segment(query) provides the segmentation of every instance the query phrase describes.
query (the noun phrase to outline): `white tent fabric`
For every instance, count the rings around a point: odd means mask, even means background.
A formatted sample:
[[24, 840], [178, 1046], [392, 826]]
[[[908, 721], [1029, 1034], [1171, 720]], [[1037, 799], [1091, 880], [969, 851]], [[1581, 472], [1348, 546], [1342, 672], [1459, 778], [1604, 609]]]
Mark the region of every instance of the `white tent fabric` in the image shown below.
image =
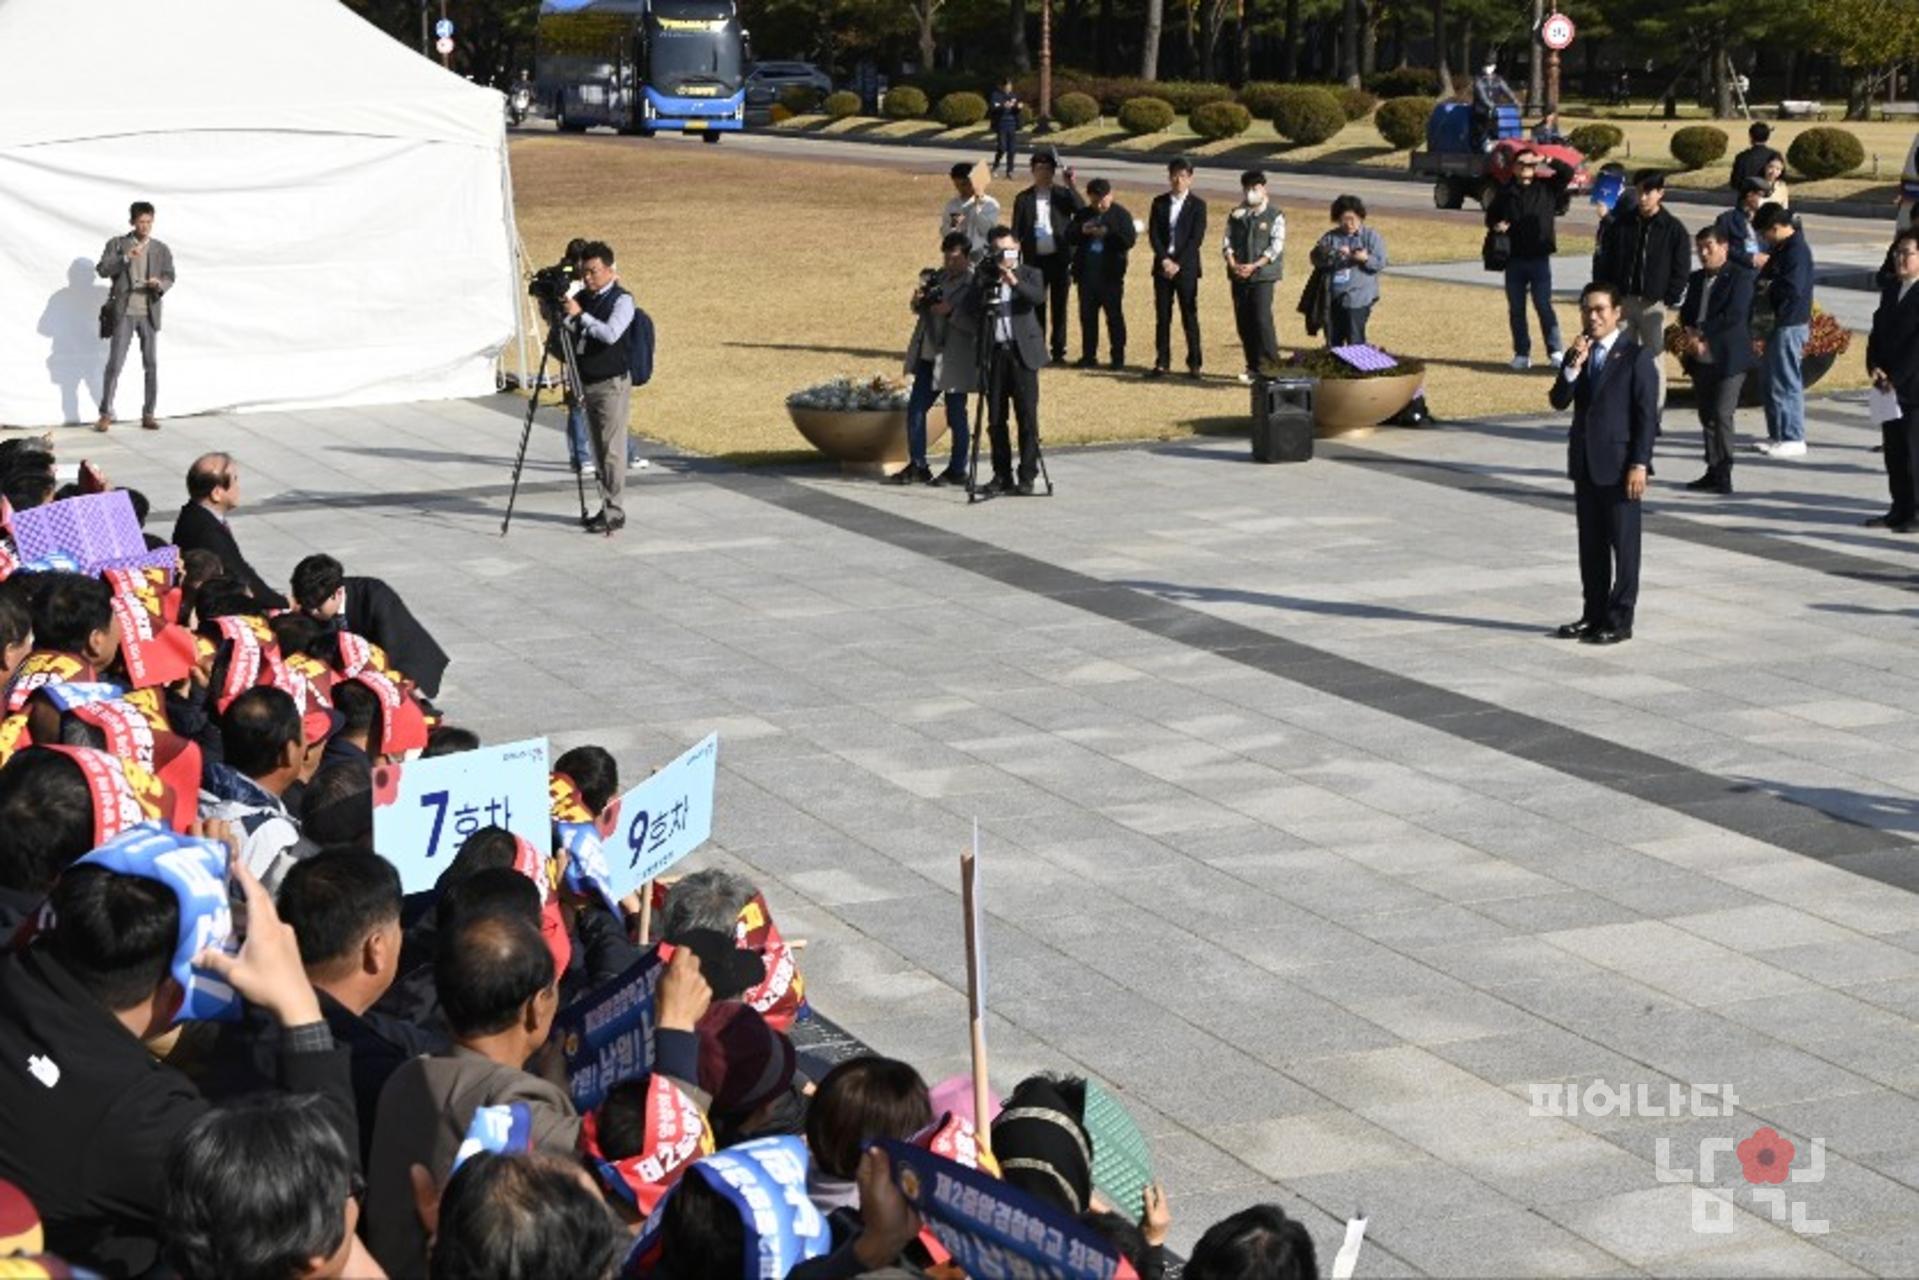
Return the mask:
[[[468, 83], [369, 25], [337, 0], [0, 0], [0, 53], [8, 67], [0, 132], [0, 425], [39, 426], [94, 418], [108, 345], [98, 337], [98, 313], [108, 291], [93, 269], [109, 236], [126, 233], [128, 204], [144, 199], [158, 207], [154, 234], [173, 250], [178, 282], [166, 296], [159, 345], [159, 414], [385, 403], [483, 394], [494, 390], [494, 357], [515, 332], [520, 288], [501, 96]], [[142, 380], [136, 343], [115, 398], [119, 417], [138, 417]]]

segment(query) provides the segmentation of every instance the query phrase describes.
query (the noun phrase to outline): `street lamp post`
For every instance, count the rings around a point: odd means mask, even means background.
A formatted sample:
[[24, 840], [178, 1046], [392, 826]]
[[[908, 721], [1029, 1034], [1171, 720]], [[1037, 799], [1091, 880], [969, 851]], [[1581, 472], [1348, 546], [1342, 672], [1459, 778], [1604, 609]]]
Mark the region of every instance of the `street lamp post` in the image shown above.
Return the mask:
[[1051, 0], [1040, 0], [1041, 14], [1040, 61], [1039, 74], [1039, 102], [1036, 107], [1035, 136], [1051, 132], [1050, 117], [1052, 67], [1051, 26], [1050, 18]]

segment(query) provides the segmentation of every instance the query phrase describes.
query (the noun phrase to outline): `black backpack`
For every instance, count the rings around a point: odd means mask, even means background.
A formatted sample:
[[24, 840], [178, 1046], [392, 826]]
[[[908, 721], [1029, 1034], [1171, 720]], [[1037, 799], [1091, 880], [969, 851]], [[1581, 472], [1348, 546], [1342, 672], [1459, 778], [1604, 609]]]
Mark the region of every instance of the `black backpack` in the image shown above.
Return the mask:
[[636, 304], [634, 315], [626, 333], [629, 372], [632, 385], [637, 387], [649, 384], [653, 372], [656, 344], [655, 327], [649, 315]]

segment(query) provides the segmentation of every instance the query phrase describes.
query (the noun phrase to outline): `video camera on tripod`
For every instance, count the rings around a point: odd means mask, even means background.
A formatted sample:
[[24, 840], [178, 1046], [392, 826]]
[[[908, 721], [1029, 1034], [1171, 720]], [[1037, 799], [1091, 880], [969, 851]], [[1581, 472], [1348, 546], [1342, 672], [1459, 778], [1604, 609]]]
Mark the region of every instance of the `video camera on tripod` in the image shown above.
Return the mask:
[[[568, 256], [560, 262], [534, 271], [528, 285], [528, 295], [536, 301], [548, 330], [542, 348], [540, 366], [532, 384], [500, 534], [504, 537], [510, 526], [524, 465], [534, 418], [540, 406], [540, 389], [545, 386], [548, 361], [557, 357], [564, 371], [564, 383], [570, 394], [581, 385], [574, 347], [563, 327], [563, 304], [581, 282], [576, 259], [577, 250], [586, 242], [577, 240], [568, 248]], [[583, 523], [587, 515], [583, 471], [577, 464], [573, 467]]]
[[570, 259], [537, 270], [529, 281], [528, 294], [540, 304], [543, 315], [551, 325], [554, 321], [554, 316], [579, 280], [578, 269]]

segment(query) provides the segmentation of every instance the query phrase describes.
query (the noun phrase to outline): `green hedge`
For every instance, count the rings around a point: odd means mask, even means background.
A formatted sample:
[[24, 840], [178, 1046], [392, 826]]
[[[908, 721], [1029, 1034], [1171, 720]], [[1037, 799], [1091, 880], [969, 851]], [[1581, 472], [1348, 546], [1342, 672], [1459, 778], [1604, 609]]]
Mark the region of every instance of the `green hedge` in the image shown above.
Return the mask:
[[1425, 140], [1427, 123], [1435, 108], [1435, 100], [1429, 97], [1417, 96], [1403, 96], [1389, 99], [1378, 107], [1374, 117], [1375, 126], [1386, 142], [1397, 150], [1409, 150], [1420, 146]]
[[1381, 98], [1414, 97], [1424, 96], [1430, 98], [1438, 84], [1438, 72], [1430, 68], [1405, 67], [1386, 70], [1365, 78], [1363, 82], [1365, 89]]
[[1790, 144], [1787, 154], [1788, 163], [1793, 171], [1814, 180], [1840, 176], [1858, 168], [1865, 162], [1865, 151], [1857, 136], [1847, 130], [1833, 127], [1814, 127], [1801, 132]]
[[793, 115], [803, 115], [815, 112], [819, 107], [822, 95], [815, 88], [808, 86], [791, 86], [780, 91], [778, 99], [779, 104], [785, 106]]
[[1363, 89], [1342, 88], [1335, 93], [1348, 122], [1362, 120], [1376, 109], [1380, 101], [1375, 95]]
[[1681, 128], [1673, 133], [1669, 142], [1670, 153], [1688, 170], [1702, 169], [1724, 156], [1729, 146], [1729, 138], [1725, 131], [1710, 126], [1696, 125]]
[[1188, 125], [1197, 136], [1210, 140], [1221, 140], [1239, 136], [1250, 127], [1252, 116], [1246, 107], [1236, 102], [1216, 101], [1203, 104], [1188, 114]]
[[1053, 105], [1053, 119], [1065, 128], [1073, 128], [1090, 124], [1100, 117], [1101, 111], [1098, 101], [1090, 95], [1076, 91], [1063, 94], [1055, 98]]
[[1162, 99], [1153, 97], [1140, 97], [1127, 100], [1121, 104], [1117, 114], [1118, 123], [1129, 135], [1142, 136], [1160, 132], [1170, 128], [1176, 118], [1176, 114], [1171, 104]]
[[889, 89], [884, 99], [884, 114], [891, 119], [911, 119], [924, 117], [930, 108], [926, 93], [917, 86], [903, 84]]
[[939, 100], [934, 110], [935, 117], [948, 128], [959, 128], [977, 124], [985, 119], [988, 108], [987, 100], [981, 95], [967, 90], [948, 94]]
[[1568, 143], [1590, 161], [1598, 161], [1624, 144], [1624, 135], [1620, 127], [1607, 123], [1590, 123], [1575, 128], [1568, 136]]
[[860, 114], [863, 105], [859, 94], [842, 89], [827, 96], [821, 106], [825, 114], [833, 119], [846, 119]]
[[1279, 96], [1272, 117], [1275, 129], [1283, 137], [1297, 144], [1311, 146], [1328, 141], [1344, 128], [1347, 118], [1338, 99], [1330, 89], [1308, 86], [1292, 87]]
[[[1102, 115], [1113, 117], [1126, 100], [1141, 97], [1154, 97], [1169, 103], [1180, 116], [1207, 102], [1233, 100], [1234, 94], [1229, 86], [1209, 82], [1147, 81], [1132, 77], [1107, 77], [1065, 68], [1056, 68], [1051, 85], [1055, 100], [1069, 93], [1081, 93], [1093, 98], [1098, 104]], [[1039, 101], [1037, 77], [1030, 73], [1015, 80], [1015, 88], [1023, 100]]]

